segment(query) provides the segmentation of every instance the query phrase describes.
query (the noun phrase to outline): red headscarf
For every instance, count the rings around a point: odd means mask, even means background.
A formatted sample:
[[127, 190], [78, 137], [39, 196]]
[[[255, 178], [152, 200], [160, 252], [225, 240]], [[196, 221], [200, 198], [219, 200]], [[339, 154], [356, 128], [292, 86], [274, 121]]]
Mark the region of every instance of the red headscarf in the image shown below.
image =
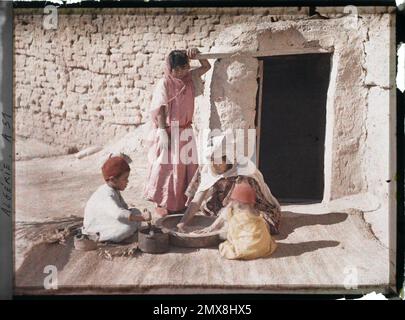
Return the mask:
[[168, 93], [168, 103], [177, 98], [177, 96], [181, 94], [186, 88], [186, 85], [190, 82], [192, 82], [192, 78], [190, 72], [182, 79], [175, 78], [171, 73], [172, 69], [170, 63], [169, 54], [166, 58], [165, 70], [164, 71], [165, 83], [167, 87]]
[[124, 158], [117, 156], [113, 157], [111, 157], [103, 164], [102, 168], [102, 172], [103, 176], [106, 181], [110, 178], [113, 177], [118, 177], [122, 174], [130, 171], [130, 168], [127, 162]]
[[[184, 78], [180, 79], [174, 77], [171, 73], [172, 69], [170, 63], [169, 56], [167, 56], [165, 61], [164, 76], [161, 86], [157, 86], [152, 99], [150, 111], [152, 116], [152, 120], [156, 123], [157, 120], [156, 117], [159, 112], [159, 110], [162, 105], [166, 105], [169, 110], [173, 103], [182, 104], [192, 104], [193, 106], [192, 110], [194, 110], [194, 87], [191, 72], [189, 72]], [[189, 86], [190, 90], [186, 90]], [[171, 120], [167, 118], [168, 122]]]

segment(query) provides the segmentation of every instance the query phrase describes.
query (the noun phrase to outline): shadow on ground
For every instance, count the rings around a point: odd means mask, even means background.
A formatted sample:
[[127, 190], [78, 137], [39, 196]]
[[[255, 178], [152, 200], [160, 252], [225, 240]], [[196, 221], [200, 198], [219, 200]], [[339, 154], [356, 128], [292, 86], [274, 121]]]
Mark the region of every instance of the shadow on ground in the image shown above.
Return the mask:
[[312, 252], [320, 249], [339, 246], [340, 242], [336, 241], [331, 241], [322, 240], [318, 241], [311, 241], [291, 244], [287, 243], [278, 243], [276, 251], [272, 254], [270, 258], [274, 259], [275, 258], [296, 257], [308, 252]]
[[27, 254], [22, 264], [16, 273], [16, 282], [21, 286], [25, 286], [43, 287], [45, 279], [49, 273], [46, 273], [46, 266], [54, 266], [58, 272], [62, 271], [67, 263], [69, 262], [73, 250], [73, 238], [64, 245], [44, 243], [34, 245]]
[[309, 226], [322, 225], [329, 225], [341, 223], [347, 219], [348, 215], [347, 213], [341, 213], [313, 214], [303, 214], [286, 211], [282, 213], [282, 218], [280, 226], [280, 233], [274, 237], [278, 244], [276, 251], [268, 258], [280, 258], [298, 256], [308, 252], [312, 252], [320, 249], [339, 246], [340, 242], [336, 241], [322, 239], [296, 243], [281, 243], [277, 241], [284, 240], [297, 229]]
[[283, 211], [281, 217], [280, 229], [280, 233], [274, 237], [277, 240], [284, 240], [292, 233], [297, 229], [303, 227], [307, 226], [322, 225], [328, 225], [337, 224], [343, 222], [347, 219], [348, 215], [347, 213], [338, 213], [316, 214], [304, 214], [291, 212], [287, 211]]

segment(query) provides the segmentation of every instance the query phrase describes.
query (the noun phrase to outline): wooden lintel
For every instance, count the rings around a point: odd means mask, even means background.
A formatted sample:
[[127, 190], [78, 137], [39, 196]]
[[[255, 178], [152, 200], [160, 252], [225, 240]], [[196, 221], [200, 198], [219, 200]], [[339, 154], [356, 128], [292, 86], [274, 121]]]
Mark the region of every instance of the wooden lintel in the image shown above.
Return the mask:
[[235, 56], [235, 57], [239, 55], [243, 56], [260, 57], [274, 56], [287, 55], [306, 54], [315, 53], [325, 53], [332, 52], [332, 50], [323, 49], [319, 48], [301, 48], [297, 49], [281, 49], [265, 51], [251, 52], [252, 53], [246, 52], [222, 53], [201, 53], [196, 56], [197, 59], [214, 59], [229, 58]]

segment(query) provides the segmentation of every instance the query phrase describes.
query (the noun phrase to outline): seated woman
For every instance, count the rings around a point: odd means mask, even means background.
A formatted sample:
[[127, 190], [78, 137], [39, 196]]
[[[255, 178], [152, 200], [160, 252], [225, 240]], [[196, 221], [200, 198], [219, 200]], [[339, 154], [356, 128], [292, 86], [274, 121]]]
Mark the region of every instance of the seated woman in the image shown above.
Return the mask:
[[261, 212], [270, 229], [271, 234], [278, 234], [281, 212], [280, 205], [276, 198], [272, 195], [270, 189], [264, 181], [263, 176], [252, 161], [245, 157], [239, 156], [237, 160], [229, 161], [226, 156], [226, 148], [222, 148], [224, 139], [223, 137], [220, 148], [223, 151], [218, 153], [216, 149], [212, 151], [210, 157], [211, 163], [200, 166], [187, 189], [186, 194], [189, 199], [189, 204], [180, 222], [177, 226], [180, 231], [186, 232], [188, 224], [196, 213], [200, 211], [206, 215], [217, 216], [221, 215], [221, 210], [226, 207], [229, 202], [231, 194], [236, 183], [242, 180], [248, 183], [256, 191], [256, 202], [254, 208]]

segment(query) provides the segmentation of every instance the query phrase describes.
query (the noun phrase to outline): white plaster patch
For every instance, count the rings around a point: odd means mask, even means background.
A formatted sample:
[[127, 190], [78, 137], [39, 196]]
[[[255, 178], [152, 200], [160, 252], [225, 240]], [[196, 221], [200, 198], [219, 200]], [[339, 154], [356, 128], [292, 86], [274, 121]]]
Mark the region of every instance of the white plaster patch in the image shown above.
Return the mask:
[[256, 105], [257, 83], [257, 74], [258, 64], [257, 59], [244, 56], [240, 56], [230, 59], [223, 59], [215, 63], [213, 69], [211, 86], [211, 127], [224, 129], [233, 128], [254, 128], [254, 122]]
[[233, 82], [241, 79], [244, 78], [247, 72], [246, 67], [245, 65], [238, 61], [234, 61], [228, 66], [227, 70], [227, 74], [228, 78], [227, 79], [229, 83], [232, 83]]
[[285, 27], [277, 30], [270, 30], [262, 32], [258, 37], [259, 41], [259, 51], [268, 51], [287, 48], [291, 49], [296, 48], [301, 48], [306, 45], [307, 40], [300, 31], [299, 31], [293, 26], [285, 29]]
[[378, 22], [371, 24], [368, 34], [368, 40], [365, 44], [365, 60], [366, 76], [365, 83], [368, 85], [376, 85], [388, 88], [392, 85], [390, 72], [386, 72], [390, 69], [390, 63], [392, 63], [389, 58], [392, 46], [391, 31], [389, 27], [390, 19], [390, 15], [384, 15]]

